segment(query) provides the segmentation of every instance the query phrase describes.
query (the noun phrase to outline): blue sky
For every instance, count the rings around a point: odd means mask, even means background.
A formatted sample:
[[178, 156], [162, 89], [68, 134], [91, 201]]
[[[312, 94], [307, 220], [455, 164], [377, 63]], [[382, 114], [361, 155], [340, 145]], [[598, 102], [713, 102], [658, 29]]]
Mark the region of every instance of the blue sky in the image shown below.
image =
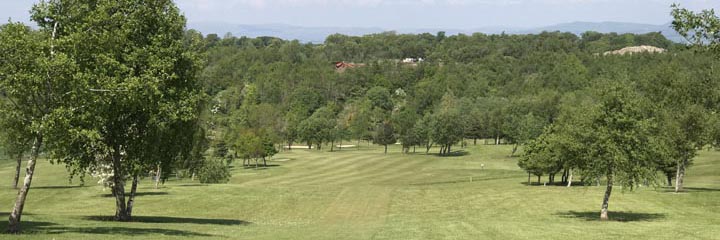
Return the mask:
[[[287, 24], [311, 27], [317, 26], [350, 27], [378, 27], [388, 29], [429, 28], [444, 28], [467, 29], [492, 26], [515, 27], [536, 27], [576, 21], [615, 21], [658, 24], [670, 23], [669, 6], [674, 2], [679, 2], [683, 6], [694, 10], [712, 8], [720, 10], [720, 0], [687, 0], [683, 1], [671, 0], [174, 0], [191, 22], [218, 22], [244, 24]], [[0, 17], [5, 21], [10, 18], [19, 21], [28, 21], [28, 11], [35, 0], [0, 0]]]

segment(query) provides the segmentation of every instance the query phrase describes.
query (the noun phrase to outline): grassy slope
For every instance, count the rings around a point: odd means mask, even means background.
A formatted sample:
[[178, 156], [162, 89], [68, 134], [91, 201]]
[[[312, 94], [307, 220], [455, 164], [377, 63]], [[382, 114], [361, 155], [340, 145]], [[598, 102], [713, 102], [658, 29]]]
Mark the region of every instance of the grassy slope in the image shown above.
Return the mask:
[[[113, 198], [101, 196], [110, 192], [92, 184], [84, 188], [67, 182], [65, 168], [42, 161], [39, 166], [23, 219], [26, 234], [22, 236], [0, 235], [1, 239], [86, 239], [109, 238], [157, 239], [185, 237], [215, 239], [493, 239], [705, 239], [720, 238], [720, 156], [719, 152], [703, 152], [689, 172], [687, 181], [688, 193], [679, 194], [667, 193], [668, 189], [645, 188], [634, 192], [624, 192], [617, 187], [610, 201], [611, 222], [596, 222], [604, 187], [525, 186], [527, 175], [517, 168], [516, 159], [507, 157], [509, 146], [485, 146], [469, 147], [467, 156], [443, 157], [420, 154], [402, 155], [396, 145], [387, 156], [379, 149], [362, 146], [361, 150], [344, 150], [332, 153], [303, 150], [281, 153], [271, 163], [276, 166], [263, 170], [235, 168], [230, 184], [202, 185], [186, 181], [170, 181], [162, 189], [152, 189], [148, 179], [141, 184], [135, 210], [136, 222], [122, 223], [102, 221], [114, 212]], [[14, 201], [15, 191], [3, 185], [0, 191], [0, 214], [6, 216]], [[0, 163], [0, 179], [11, 180], [12, 163]], [[3, 230], [7, 223], [0, 223]]]

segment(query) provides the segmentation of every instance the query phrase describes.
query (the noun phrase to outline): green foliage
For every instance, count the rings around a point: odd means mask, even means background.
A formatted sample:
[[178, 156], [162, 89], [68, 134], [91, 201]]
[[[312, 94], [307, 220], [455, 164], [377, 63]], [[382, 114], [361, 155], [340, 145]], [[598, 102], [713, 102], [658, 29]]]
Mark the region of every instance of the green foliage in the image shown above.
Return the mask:
[[302, 136], [302, 140], [311, 144], [315, 144], [319, 149], [323, 143], [334, 141], [336, 138], [335, 126], [336, 128], [336, 115], [334, 107], [335, 106], [329, 105], [319, 109], [308, 118], [301, 122], [299, 126], [300, 136]]
[[447, 148], [461, 140], [464, 135], [463, 132], [461, 114], [458, 101], [452, 93], [447, 93], [442, 99], [440, 104], [433, 115], [433, 125], [430, 129], [430, 134], [432, 141]]
[[224, 140], [219, 140], [219, 141], [215, 143], [214, 148], [214, 154], [213, 152], [214, 157], [223, 158], [225, 158], [228, 154], [228, 147], [225, 142]]
[[395, 135], [395, 130], [393, 125], [390, 121], [386, 121], [378, 124], [375, 130], [373, 139], [374, 143], [385, 146], [385, 151], [387, 154], [387, 145], [394, 144], [398, 141]]
[[415, 130], [415, 126], [416, 122], [420, 119], [420, 115], [416, 113], [415, 109], [408, 107], [404, 107], [396, 114], [393, 117], [394, 128], [398, 139], [402, 144], [404, 152], [408, 152], [410, 147], [423, 144], [421, 143], [420, 138]]
[[212, 184], [223, 183], [227, 183], [231, 177], [231, 173], [229, 167], [223, 159], [211, 159], [205, 161], [198, 174], [198, 178], [201, 183]]
[[714, 9], [703, 10], [697, 13], [687, 9], [682, 8], [677, 4], [673, 4], [671, 14], [673, 17], [672, 27], [690, 43], [698, 46], [709, 45], [715, 50], [719, 50], [718, 45], [720, 42], [720, 18], [715, 14]]

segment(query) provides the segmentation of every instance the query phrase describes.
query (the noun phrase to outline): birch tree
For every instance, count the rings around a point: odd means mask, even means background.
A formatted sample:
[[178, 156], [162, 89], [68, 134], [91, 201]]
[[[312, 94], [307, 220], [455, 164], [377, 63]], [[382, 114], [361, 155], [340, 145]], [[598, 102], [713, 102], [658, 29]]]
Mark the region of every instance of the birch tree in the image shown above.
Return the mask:
[[[76, 72], [75, 64], [64, 54], [58, 51], [56, 35], [59, 24], [43, 25], [39, 31], [33, 31], [28, 27], [19, 23], [10, 23], [0, 27], [0, 62], [0, 96], [5, 104], [1, 110], [3, 126], [11, 125], [15, 127], [10, 133], [15, 136], [12, 140], [17, 155], [25, 151], [30, 152], [26, 165], [25, 177], [19, 190], [9, 218], [8, 233], [20, 233], [20, 223], [26, 200], [30, 189], [41, 148], [45, 148], [46, 139], [54, 139], [58, 141], [63, 141], [53, 133], [62, 132], [56, 122], [61, 121], [79, 108], [69, 106], [76, 96], [75, 89], [81, 89], [73, 77]], [[31, 143], [26, 151], [25, 140]]]

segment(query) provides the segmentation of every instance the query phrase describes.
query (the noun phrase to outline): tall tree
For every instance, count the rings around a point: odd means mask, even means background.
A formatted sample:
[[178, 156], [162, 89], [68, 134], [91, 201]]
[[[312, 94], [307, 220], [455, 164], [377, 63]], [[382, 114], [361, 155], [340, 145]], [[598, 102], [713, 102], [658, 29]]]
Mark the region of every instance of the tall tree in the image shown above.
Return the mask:
[[378, 124], [374, 133], [374, 143], [384, 146], [384, 153], [387, 154], [388, 144], [395, 144], [397, 141], [395, 134], [394, 126], [391, 121], [388, 120]]
[[440, 154], [444, 155], [451, 152], [451, 146], [461, 140], [464, 135], [463, 132], [463, 124], [460, 111], [459, 110], [458, 101], [452, 93], [446, 93], [443, 97], [439, 105], [433, 115], [434, 119], [430, 135], [433, 141], [441, 146]]
[[585, 174], [589, 177], [605, 176], [606, 180], [606, 191], [602, 202], [600, 218], [604, 221], [608, 219], [608, 207], [611, 194], [615, 183], [631, 189], [646, 181], [654, 181], [656, 172], [655, 159], [664, 155], [663, 145], [658, 137], [656, 126], [652, 113], [652, 105], [625, 83], [618, 83], [610, 83], [604, 87], [599, 87], [599, 100], [596, 106], [587, 106], [594, 110], [588, 111], [586, 117], [589, 121], [589, 126], [584, 130], [594, 134], [585, 134], [585, 139], [578, 139], [583, 145], [589, 160], [586, 164]]
[[[198, 56], [184, 39], [185, 19], [171, 0], [164, 0], [148, 2], [127, 0], [115, 1], [93, 1], [89, 0], [59, 1], [40, 2], [33, 8], [32, 17], [42, 29], [56, 28], [56, 34], [65, 47], [58, 50], [65, 53], [78, 64], [79, 73], [76, 78], [83, 80], [90, 90], [81, 96], [82, 106], [88, 107], [85, 112], [66, 121], [61, 124], [71, 129], [68, 138], [55, 153], [66, 157], [59, 160], [80, 172], [98, 164], [110, 164], [113, 170], [112, 189], [116, 206], [115, 219], [119, 221], [131, 221], [135, 194], [141, 174], [157, 167], [158, 163], [169, 166], [193, 148], [185, 146], [194, 134], [194, 128], [202, 97], [202, 88], [195, 78], [199, 64]], [[130, 193], [125, 193], [125, 184], [129, 179], [132, 183]]]
[[[15, 233], [20, 232], [20, 223], [23, 211], [33, 178], [36, 164], [41, 148], [45, 148], [45, 140], [63, 141], [62, 132], [62, 127], [54, 123], [62, 120], [74, 111], [78, 111], [78, 107], [71, 105], [78, 94], [77, 90], [82, 88], [74, 78], [77, 68], [71, 59], [65, 54], [59, 51], [57, 36], [58, 24], [42, 25], [40, 30], [36, 32], [20, 23], [10, 23], [0, 27], [0, 49], [3, 53], [0, 57], [0, 96], [3, 100], [2, 118], [3, 126], [16, 125], [12, 132], [16, 155], [25, 151], [25, 140], [32, 142], [29, 148], [30, 154], [26, 166], [25, 178], [22, 186], [18, 192], [16, 200], [9, 219], [8, 232]], [[50, 144], [47, 148], [52, 148], [55, 144]]]

